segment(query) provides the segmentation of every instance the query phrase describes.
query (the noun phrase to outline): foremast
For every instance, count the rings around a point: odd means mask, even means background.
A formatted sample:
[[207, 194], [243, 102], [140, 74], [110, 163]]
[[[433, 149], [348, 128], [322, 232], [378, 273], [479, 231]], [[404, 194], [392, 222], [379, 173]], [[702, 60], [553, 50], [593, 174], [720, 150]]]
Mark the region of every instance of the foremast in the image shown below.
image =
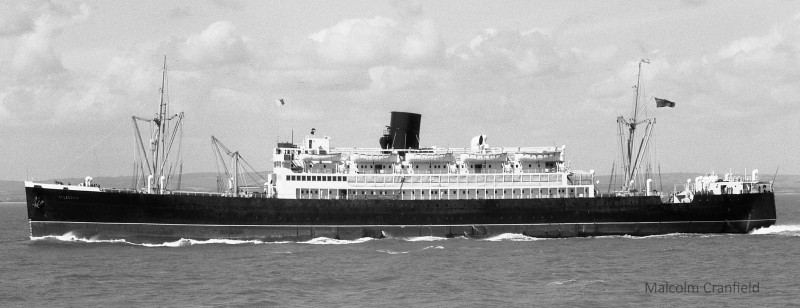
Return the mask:
[[[621, 158], [624, 181], [622, 187], [623, 192], [636, 192], [635, 184], [640, 166], [644, 157], [644, 153], [647, 149], [655, 122], [655, 118], [651, 118], [639, 119], [639, 106], [641, 82], [642, 78], [641, 76], [642, 64], [650, 64], [649, 59], [642, 59], [638, 64], [637, 83], [635, 87], [636, 92], [634, 106], [631, 118], [627, 119], [622, 116], [617, 117], [619, 139], [620, 137]], [[645, 125], [644, 132], [637, 146], [636, 128], [641, 125]]]
[[[169, 113], [169, 103], [167, 69], [167, 59], [165, 55], [162, 71], [162, 82], [160, 90], [159, 112], [152, 118], [132, 116], [132, 121], [135, 132], [137, 150], [135, 154], [135, 166], [136, 179], [135, 187], [148, 193], [165, 193], [174, 171], [180, 173], [181, 166], [180, 157], [180, 140], [177, 146], [177, 155], [171, 156], [176, 139], [180, 139], [178, 132], [182, 132], [182, 121], [184, 116], [183, 112], [171, 115]], [[138, 122], [147, 122], [150, 127], [150, 133], [148, 145], [146, 147]], [[170, 121], [175, 121], [174, 127], [170, 126]]]

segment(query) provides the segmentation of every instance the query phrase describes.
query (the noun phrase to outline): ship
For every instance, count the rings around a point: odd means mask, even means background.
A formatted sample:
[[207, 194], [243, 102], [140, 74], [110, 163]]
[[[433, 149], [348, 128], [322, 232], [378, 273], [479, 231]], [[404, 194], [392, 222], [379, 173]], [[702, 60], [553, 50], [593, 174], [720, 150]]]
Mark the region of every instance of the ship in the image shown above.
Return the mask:
[[[638, 119], [639, 89], [632, 118], [618, 117], [621, 150], [621, 187], [602, 193], [594, 171], [573, 170], [565, 160], [565, 146], [513, 147], [490, 147], [486, 135], [475, 136], [464, 148], [420, 147], [421, 113], [393, 112], [376, 148], [332, 148], [331, 138], [312, 131], [299, 143], [281, 141], [271, 154], [272, 170], [264, 176], [256, 172], [245, 172], [250, 165], [237, 151], [231, 151], [213, 136], [212, 143], [219, 158], [227, 162], [216, 192], [180, 191], [180, 166], [172, 153], [184, 113], [170, 115], [168, 99], [164, 95], [167, 85], [167, 64], [165, 57], [159, 111], [154, 117], [132, 117], [138, 146], [133, 188], [103, 188], [88, 177], [78, 185], [24, 181], [31, 238], [69, 234], [81, 238], [166, 242], [181, 239], [229, 239], [275, 241], [301, 241], [322, 237], [337, 239], [432, 237], [455, 237], [482, 238], [511, 233], [540, 238], [581, 237], [618, 235], [645, 236], [675, 233], [745, 233], [777, 223], [772, 182], [760, 180], [757, 169], [748, 174], [701, 175], [673, 187], [672, 192], [658, 191], [639, 169], [654, 119]], [[645, 135], [638, 144], [633, 141], [637, 125], [645, 127]], [[142, 136], [138, 122], [149, 124], [149, 138]]]

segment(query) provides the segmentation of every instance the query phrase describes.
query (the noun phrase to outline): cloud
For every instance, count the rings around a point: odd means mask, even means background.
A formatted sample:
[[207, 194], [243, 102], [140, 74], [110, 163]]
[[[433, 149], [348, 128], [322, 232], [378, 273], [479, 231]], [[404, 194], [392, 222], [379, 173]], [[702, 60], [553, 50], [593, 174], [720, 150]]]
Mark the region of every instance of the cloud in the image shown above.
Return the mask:
[[12, 18], [2, 18], [0, 24], [0, 34], [12, 37], [7, 41], [11, 42], [13, 55], [9, 61], [2, 63], [2, 70], [7, 73], [0, 77], [0, 115], [7, 120], [3, 122], [13, 125], [20, 123], [37, 123], [54, 117], [56, 107], [67, 99], [65, 94], [76, 89], [76, 76], [71, 76], [69, 71], [64, 67], [58, 54], [53, 46], [53, 41], [57, 39], [63, 30], [87, 19], [90, 13], [89, 7], [83, 3], [35, 1], [36, 2], [22, 2], [13, 7], [9, 8]]
[[771, 33], [763, 36], [751, 36], [739, 39], [720, 49], [718, 55], [721, 60], [728, 59], [733, 59], [739, 62], [749, 62], [753, 61], [763, 63], [771, 60], [775, 53], [775, 47], [782, 43], [784, 38], [776, 27]]
[[417, 1], [397, 0], [391, 2], [391, 4], [395, 9], [402, 19], [410, 19], [420, 17], [423, 15], [423, 8], [421, 3]]
[[60, 59], [52, 47], [51, 43], [53, 34], [53, 30], [49, 28], [41, 22], [38, 22], [37, 31], [23, 35], [18, 42], [19, 46], [16, 51], [11, 62], [11, 66], [17, 76], [26, 79], [41, 78], [48, 79], [66, 73]]
[[235, 10], [240, 11], [244, 9], [244, 5], [242, 1], [236, 0], [209, 0], [209, 3], [216, 6], [221, 8]]
[[0, 3], [0, 36], [17, 36], [34, 30], [35, 20], [40, 14], [36, 2], [30, 1], [21, 1], [15, 2], [5, 1]]
[[598, 48], [589, 49], [571, 48], [570, 51], [573, 55], [579, 59], [583, 59], [586, 61], [591, 62], [602, 63], [610, 60], [613, 56], [617, 54], [618, 50], [617, 46], [603, 46]]
[[452, 55], [467, 65], [473, 66], [477, 69], [495, 74], [506, 74], [531, 75], [544, 74], [556, 71], [559, 67], [560, 59], [554, 47], [554, 42], [547, 34], [540, 30], [535, 30], [523, 32], [519, 31], [501, 31], [494, 29], [488, 29], [473, 38], [469, 43], [459, 46], [452, 50]]
[[370, 89], [377, 90], [383, 90], [387, 89], [391, 90], [416, 89], [433, 89], [439, 86], [449, 76], [444, 72], [438, 69], [424, 68], [405, 68], [394, 66], [376, 66], [369, 68], [368, 72], [370, 79]]
[[721, 47], [717, 52], [692, 61], [684, 67], [684, 71], [701, 80], [708, 89], [708, 95], [713, 91], [719, 91], [719, 95], [712, 95], [733, 108], [744, 112], [740, 116], [759, 114], [771, 110], [779, 112], [780, 108], [759, 108], [765, 104], [774, 104], [792, 108], [798, 110], [797, 104], [800, 100], [795, 89], [800, 81], [800, 46], [800, 17], [796, 16], [791, 20], [777, 24], [767, 33], [743, 37]]
[[65, 70], [58, 56], [53, 49], [52, 42], [65, 28], [85, 20], [89, 14], [89, 7], [84, 4], [68, 4], [44, 2], [33, 2], [28, 5], [20, 4], [12, 10], [19, 14], [17, 18], [11, 18], [0, 27], [4, 33], [14, 35], [18, 37], [16, 50], [11, 61], [11, 67], [19, 78], [34, 79], [38, 78], [51, 79], [55, 76], [63, 74]]
[[576, 64], [578, 60], [583, 60], [581, 56], [571, 51], [561, 52], [557, 50], [555, 40], [545, 29], [534, 29], [526, 31], [508, 31], [489, 28], [484, 30], [467, 42], [458, 44], [448, 49], [448, 56], [454, 71], [453, 75], [457, 82], [471, 87], [494, 88], [502, 88], [526, 86], [532, 83], [534, 79], [545, 77], [555, 77], [569, 72], [568, 67]]
[[89, 11], [88, 5], [77, 2], [43, 1], [37, 1], [13, 1], [0, 3], [0, 36], [17, 36], [32, 32], [43, 26], [54, 28], [67, 26], [72, 23], [84, 20], [88, 17]]
[[195, 14], [194, 7], [192, 6], [186, 5], [188, 6], [182, 6], [173, 8], [169, 10], [169, 16], [172, 18], [179, 19], [191, 17], [196, 15]]
[[280, 87], [287, 91], [304, 90], [316, 90], [330, 92], [371, 91], [393, 91], [410, 87], [425, 86], [424, 81], [432, 81], [430, 74], [444, 68], [446, 62], [443, 41], [434, 23], [430, 20], [424, 18], [421, 5], [407, 1], [398, 1], [391, 3], [396, 11], [393, 17], [377, 16], [373, 18], [360, 18], [344, 19], [331, 26], [309, 34], [306, 40], [284, 42], [284, 51], [269, 50], [271, 62], [267, 65], [271, 71], [264, 74], [270, 85]]
[[219, 21], [210, 25], [200, 33], [192, 35], [186, 40], [181, 49], [181, 54], [185, 60], [198, 65], [205, 66], [220, 66], [245, 63], [251, 60], [253, 56], [250, 48], [248, 45], [249, 38], [245, 36], [237, 36], [234, 32], [236, 27], [228, 21]]
[[[765, 33], [744, 36], [721, 45], [715, 51], [683, 58], [676, 58], [667, 53], [651, 53], [651, 63], [643, 66], [643, 77], [645, 81], [646, 98], [653, 96], [665, 98], [678, 102], [675, 112], [683, 113], [682, 120], [698, 123], [705, 123], [710, 127], [735, 130], [745, 127], [733, 124], [745, 121], [752, 125], [765, 125], [787, 114], [800, 112], [800, 91], [797, 86], [800, 81], [800, 40], [800, 17], [778, 23]], [[614, 106], [618, 110], [624, 106], [619, 103], [632, 100], [638, 59], [631, 59], [619, 67], [614, 75], [591, 85], [585, 106], [599, 110]]]
[[371, 19], [350, 19], [344, 20], [329, 28], [321, 30], [308, 37], [315, 43], [317, 55], [324, 62], [336, 64], [370, 66], [391, 64], [418, 65], [432, 62], [443, 57], [443, 42], [435, 26], [432, 21], [423, 19], [396, 20], [388, 17], [377, 16]]

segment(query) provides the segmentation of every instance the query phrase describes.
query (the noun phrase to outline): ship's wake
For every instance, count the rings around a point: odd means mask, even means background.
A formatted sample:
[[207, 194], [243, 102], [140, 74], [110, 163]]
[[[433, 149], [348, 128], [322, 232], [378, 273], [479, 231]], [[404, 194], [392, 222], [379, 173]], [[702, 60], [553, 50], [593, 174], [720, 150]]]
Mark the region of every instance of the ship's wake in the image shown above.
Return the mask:
[[50, 235], [46, 236], [36, 237], [31, 236], [30, 239], [34, 241], [54, 241], [67, 242], [90, 243], [128, 243], [123, 239], [106, 239], [90, 238], [86, 238], [80, 237], [72, 232], [67, 233], [62, 235]]
[[[74, 243], [95, 243], [124, 244], [147, 247], [184, 247], [200, 245], [249, 245], [272, 244], [296, 244], [319, 245], [336, 245], [359, 244], [374, 240], [374, 238], [366, 237], [350, 240], [346, 240], [323, 237], [319, 237], [304, 241], [274, 241], [253, 239], [249, 240], [231, 239], [189, 239], [183, 238], [174, 241], [160, 242], [140, 242], [123, 239], [110, 239], [94, 237], [82, 237], [72, 232], [61, 235], [54, 235], [29, 238], [33, 241], [48, 241]], [[689, 237], [696, 238], [723, 236], [725, 234], [703, 234], [681, 233], [672, 233], [667, 234], [644, 236], [616, 235], [587, 237], [591, 239], [648, 239]], [[761, 235], [800, 236], [800, 225], [775, 225], [754, 230], [749, 234]], [[481, 241], [500, 242], [506, 241], [511, 242], [528, 242], [552, 239], [533, 237], [517, 233], [505, 233], [481, 239]], [[425, 242], [444, 241], [458, 239], [471, 239], [463, 236], [452, 238], [433, 236], [397, 238], [399, 240], [410, 242]], [[399, 252], [383, 251], [391, 254], [408, 252]]]
[[287, 242], [268, 242], [257, 240], [244, 240], [222, 239], [213, 239], [203, 240], [187, 239], [183, 238], [176, 241], [160, 243], [134, 243], [126, 241], [129, 244], [147, 247], [184, 247], [196, 245], [216, 244], [235, 245], [250, 244], [248, 245], [267, 244], [272, 244], [289, 243]]
[[428, 250], [445, 250], [444, 246], [438, 245], [440, 246], [427, 246], [423, 248], [412, 251], [397, 251], [385, 249], [376, 250], [379, 252], [388, 254], [393, 255], [397, 255], [406, 254], [414, 252], [418, 252]]
[[428, 236], [422, 236], [418, 237], [404, 238], [405, 241], [412, 242], [421, 242], [436, 241], [440, 241], [447, 240], [447, 238], [446, 237]]
[[771, 235], [794, 236], [800, 236], [800, 225], [773, 225], [768, 227], [756, 229], [750, 232], [750, 234], [763, 235]]
[[335, 245], [350, 244], [354, 244], [363, 243], [371, 240], [374, 238], [366, 237], [353, 240], [345, 240], [335, 239], [324, 237], [317, 237], [319, 238], [314, 238], [310, 240], [302, 242], [296, 242], [303, 244], [326, 245]]
[[595, 239], [631, 239], [635, 240], [640, 239], [657, 239], [664, 238], [662, 239], [685, 238], [705, 238], [721, 236], [730, 235], [728, 234], [718, 234], [696, 233], [668, 233], [666, 234], [646, 235], [642, 236], [626, 235], [613, 235], [591, 236], [586, 238]]
[[505, 233], [498, 235], [483, 239], [485, 241], [522, 241], [526, 242], [531, 241], [546, 240], [546, 238], [542, 238], [532, 237], [517, 233]]
[[94, 237], [86, 238], [78, 236], [72, 232], [61, 235], [55, 236], [29, 237], [33, 241], [53, 241], [62, 242], [85, 243], [107, 243], [124, 244], [148, 247], [183, 247], [196, 245], [215, 244], [240, 245], [243, 244], [272, 244], [291, 243], [289, 242], [272, 242], [256, 240], [213, 239], [203, 240], [188, 239], [182, 238], [178, 240], [174, 241], [158, 243], [138, 242], [132, 242], [125, 239], [102, 239]]
[[314, 238], [310, 240], [298, 242], [290, 241], [273, 241], [251, 240], [223, 239], [207, 239], [203, 240], [182, 238], [178, 240], [158, 243], [159, 242], [137, 242], [124, 239], [102, 239], [95, 237], [86, 238], [79, 236], [72, 232], [61, 235], [53, 235], [37, 237], [30, 236], [30, 240], [35, 241], [48, 241], [74, 243], [103, 243], [124, 244], [147, 247], [185, 247], [199, 245], [249, 245], [272, 244], [301, 244], [324, 245], [331, 245], [354, 244], [363, 243], [372, 240], [372, 238], [363, 238], [352, 240], [342, 240], [323, 237]]

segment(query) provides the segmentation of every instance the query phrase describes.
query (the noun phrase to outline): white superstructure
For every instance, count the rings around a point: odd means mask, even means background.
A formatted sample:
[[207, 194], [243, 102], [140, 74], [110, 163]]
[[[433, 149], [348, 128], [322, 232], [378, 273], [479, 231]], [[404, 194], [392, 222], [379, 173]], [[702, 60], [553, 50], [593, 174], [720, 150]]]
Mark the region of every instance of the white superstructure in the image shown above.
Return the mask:
[[696, 177], [692, 183], [692, 179], [687, 179], [686, 183], [682, 191], [679, 192], [676, 185], [671, 201], [674, 203], [689, 203], [694, 199], [695, 195], [709, 194], [714, 195], [721, 195], [746, 194], [768, 192], [773, 191], [772, 182], [760, 181], [759, 177], [758, 170], [754, 168], [750, 176], [745, 175], [743, 176], [732, 173], [726, 173], [721, 179], [715, 172], [701, 176]]
[[267, 185], [267, 194], [281, 199], [387, 199], [410, 200], [565, 198], [595, 197], [594, 172], [574, 171], [565, 167], [564, 146], [554, 147], [518, 147], [514, 148], [492, 147], [401, 149], [357, 148], [330, 148], [330, 137], [311, 136], [307, 136], [300, 145], [283, 144], [273, 152], [273, 173], [270, 177], [272, 183]]

